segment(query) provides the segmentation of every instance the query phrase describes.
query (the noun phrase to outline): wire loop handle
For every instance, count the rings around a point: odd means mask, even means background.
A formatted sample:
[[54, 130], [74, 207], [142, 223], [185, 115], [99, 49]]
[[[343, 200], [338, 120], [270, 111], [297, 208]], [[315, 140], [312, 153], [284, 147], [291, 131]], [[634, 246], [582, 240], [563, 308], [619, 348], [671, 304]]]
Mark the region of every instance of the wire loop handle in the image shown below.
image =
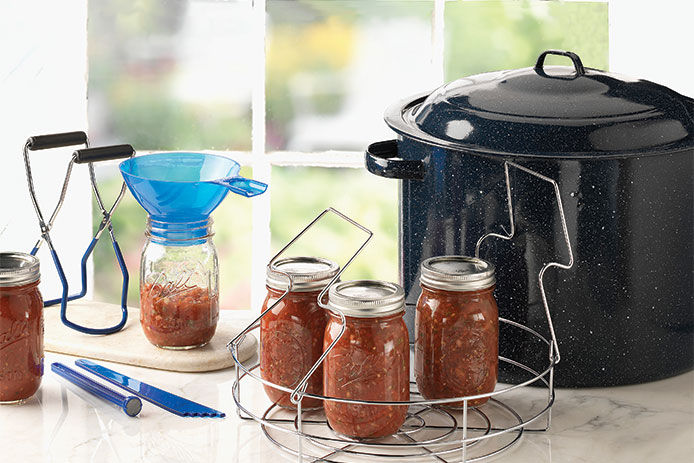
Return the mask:
[[[341, 311], [331, 308], [323, 300], [330, 287], [339, 279], [341, 275], [369, 242], [373, 236], [373, 232], [334, 208], [330, 207], [322, 212], [315, 218], [279, 251], [269, 262], [267, 268], [272, 270], [272, 266], [282, 254], [321, 219], [328, 213], [332, 213], [369, 235], [346, 263], [322, 290], [319, 294], [317, 301], [320, 307], [331, 312], [341, 319], [341, 327], [337, 336], [296, 386], [291, 394], [290, 399], [293, 404], [298, 404], [305, 395], [309, 379], [344, 333], [346, 324], [345, 316]], [[274, 271], [282, 275], [287, 279], [288, 285], [285, 292], [232, 340], [227, 344], [227, 348], [234, 353], [238, 352], [238, 347], [243, 341], [248, 332], [256, 328], [261, 319], [281, 302], [293, 290], [293, 277], [287, 273], [275, 269]]]
[[507, 160], [504, 164], [504, 170], [510, 226], [510, 231], [505, 235], [494, 233], [489, 233], [483, 236], [477, 241], [475, 249], [475, 256], [479, 257], [481, 243], [487, 238], [496, 237], [505, 240], [510, 240], [514, 237], [515, 231], [515, 225], [509, 173], [509, 166], [512, 166], [522, 171], [549, 183], [553, 186], [557, 204], [564, 239], [567, 249], [569, 257], [569, 261], [565, 264], [558, 262], [549, 262], [542, 267], [538, 275], [540, 292], [549, 327], [552, 340], [552, 344], [550, 347], [550, 360], [555, 356], [555, 364], [559, 363], [561, 358], [544, 287], [543, 278], [546, 270], [552, 267], [556, 267], [564, 269], [569, 269], [573, 266], [574, 258], [560, 192], [558, 184], [555, 180], [525, 167]]

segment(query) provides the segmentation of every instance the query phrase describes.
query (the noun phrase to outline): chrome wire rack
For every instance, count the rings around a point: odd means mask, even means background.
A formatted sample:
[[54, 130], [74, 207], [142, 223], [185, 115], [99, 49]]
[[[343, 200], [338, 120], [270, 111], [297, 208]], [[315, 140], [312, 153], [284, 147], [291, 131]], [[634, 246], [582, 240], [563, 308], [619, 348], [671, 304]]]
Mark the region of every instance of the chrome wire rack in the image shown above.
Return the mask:
[[[480, 247], [485, 238], [493, 237], [508, 240], [514, 237], [515, 227], [509, 169], [513, 167], [553, 185], [569, 259], [567, 263], [552, 262], [545, 264], [538, 274], [539, 287], [551, 337], [547, 338], [531, 328], [511, 320], [498, 318], [505, 335], [511, 334], [539, 351], [546, 348], [548, 355], [542, 365], [527, 365], [501, 354], [498, 361], [523, 379], [517, 384], [498, 384], [493, 392], [471, 396], [431, 400], [424, 399], [419, 393], [415, 381], [410, 383], [411, 400], [406, 402], [383, 402], [329, 397], [306, 392], [307, 381], [339, 338], [337, 337], [307, 374], [293, 389], [269, 382], [259, 376], [259, 364], [245, 365], [239, 360], [239, 346], [247, 334], [260, 327], [260, 320], [291, 291], [292, 281], [290, 275], [285, 275], [289, 283], [284, 295], [252, 322], [227, 345], [236, 364], [236, 378], [232, 386], [232, 394], [239, 418], [258, 422], [264, 435], [273, 444], [298, 461], [345, 462], [350, 461], [475, 462], [496, 456], [519, 443], [525, 432], [542, 432], [549, 429], [551, 422], [551, 408], [555, 399], [554, 366], [561, 360], [543, 283], [544, 272], [551, 267], [572, 268], [573, 256], [558, 184], [552, 179], [512, 162], [505, 162], [504, 169], [510, 228], [505, 234], [489, 233], [479, 239], [474, 254], [479, 257]], [[341, 435], [332, 430], [321, 409], [306, 409], [301, 406], [304, 397], [327, 401], [367, 405], [408, 405], [408, 413], [405, 421], [396, 434], [384, 438], [358, 439]], [[324, 304], [323, 299], [327, 290], [367, 244], [372, 235], [370, 231], [334, 209], [327, 209], [318, 216], [272, 259], [270, 265], [326, 213], [332, 212], [368, 233], [368, 238], [318, 297], [319, 305], [341, 318], [344, 332], [345, 316]], [[282, 408], [270, 402], [262, 391], [262, 386], [274, 388], [291, 394], [291, 401], [297, 406], [296, 410]], [[470, 401], [489, 397], [486, 403], [477, 407], [469, 407]]]

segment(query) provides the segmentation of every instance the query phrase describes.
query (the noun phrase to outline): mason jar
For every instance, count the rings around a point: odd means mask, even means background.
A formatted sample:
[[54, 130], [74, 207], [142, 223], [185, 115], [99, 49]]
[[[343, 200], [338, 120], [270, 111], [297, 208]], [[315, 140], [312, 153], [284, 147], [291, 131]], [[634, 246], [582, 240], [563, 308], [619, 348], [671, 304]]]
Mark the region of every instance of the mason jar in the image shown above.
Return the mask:
[[[260, 369], [262, 378], [275, 384], [292, 389], [296, 387], [323, 353], [323, 338], [328, 316], [326, 311], [318, 305], [318, 295], [340, 270], [338, 264], [326, 259], [314, 257], [291, 257], [276, 261], [267, 271], [267, 294], [262, 308], [263, 312], [280, 298], [288, 289], [288, 279], [284, 274], [291, 276], [293, 284], [291, 290], [284, 299], [261, 319], [260, 332]], [[290, 394], [265, 384], [265, 390], [269, 398], [280, 406], [288, 408], [297, 408], [290, 400]], [[309, 379], [306, 391], [312, 394], [323, 395], [323, 369], [321, 364]], [[302, 409], [319, 408], [323, 405], [321, 400], [307, 397], [302, 400]]]
[[43, 373], [44, 352], [43, 347], [43, 301], [38, 288], [40, 276], [39, 260], [32, 255], [15, 252], [1, 252], [0, 257], [0, 404], [21, 403], [33, 395], [39, 388]]
[[[425, 399], [437, 399], [461, 397], [489, 393], [494, 390], [497, 381], [499, 329], [497, 305], [493, 293], [495, 286], [495, 267], [490, 263], [478, 258], [462, 256], [441, 256], [430, 258], [422, 262], [420, 280], [422, 292], [417, 303], [415, 322], [415, 377], [419, 391]], [[486, 402], [488, 397], [469, 401], [468, 406], [477, 406]], [[462, 402], [453, 402], [445, 405], [462, 405]]]
[[212, 219], [189, 223], [171, 223], [156, 221], [149, 218], [146, 231], [147, 240], [142, 252], [140, 271], [140, 322], [146, 338], [155, 346], [168, 349], [190, 349], [206, 345], [214, 335], [219, 316], [218, 267], [217, 253], [212, 240]]
[[[399, 402], [409, 401], [409, 340], [407, 328], [404, 321], [404, 291], [400, 286], [388, 282], [373, 280], [356, 280], [334, 284], [329, 291], [329, 307], [343, 313], [346, 321], [345, 331], [336, 344], [328, 353], [324, 361], [324, 390], [327, 397], [366, 401]], [[382, 437], [396, 433], [406, 419], [408, 406], [365, 404], [332, 401], [328, 399], [324, 404], [325, 414], [331, 428], [338, 433], [348, 436], [360, 438]], [[331, 312], [325, 332], [324, 350], [337, 338], [342, 326], [339, 316]]]

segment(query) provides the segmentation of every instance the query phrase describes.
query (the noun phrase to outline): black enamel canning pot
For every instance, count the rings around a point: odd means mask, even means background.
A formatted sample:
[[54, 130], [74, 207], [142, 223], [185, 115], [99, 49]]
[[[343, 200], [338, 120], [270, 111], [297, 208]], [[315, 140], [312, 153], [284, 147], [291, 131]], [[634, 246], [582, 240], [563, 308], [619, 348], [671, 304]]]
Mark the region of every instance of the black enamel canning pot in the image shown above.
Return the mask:
[[[509, 228], [504, 161], [511, 161], [557, 181], [575, 262], [570, 269], [549, 268], [543, 279], [561, 356], [555, 375], [556, 385], [571, 387], [606, 386], [647, 382], [691, 370], [694, 360], [694, 101], [663, 86], [584, 67], [576, 54], [552, 50], [542, 53], [534, 67], [476, 75], [455, 81], [429, 94], [418, 95], [395, 104], [386, 111], [385, 120], [399, 138], [372, 144], [366, 152], [366, 168], [375, 175], [400, 180], [400, 275], [408, 306], [406, 318], [412, 336], [415, 303], [420, 293], [419, 264], [428, 257], [454, 254], [473, 255], [478, 238], [492, 231], [503, 235]], [[566, 262], [569, 256], [552, 185], [520, 169], [509, 168], [515, 230], [513, 240], [489, 239], [482, 244], [480, 255], [497, 266], [497, 298], [501, 317], [522, 323], [549, 338], [549, 329], [538, 285], [538, 271], [550, 261]], [[546, 365], [547, 351], [502, 331], [500, 353], [530, 366]], [[544, 66], [547, 54], [559, 54], [572, 59], [572, 66]], [[500, 381], [519, 380], [501, 369]]]

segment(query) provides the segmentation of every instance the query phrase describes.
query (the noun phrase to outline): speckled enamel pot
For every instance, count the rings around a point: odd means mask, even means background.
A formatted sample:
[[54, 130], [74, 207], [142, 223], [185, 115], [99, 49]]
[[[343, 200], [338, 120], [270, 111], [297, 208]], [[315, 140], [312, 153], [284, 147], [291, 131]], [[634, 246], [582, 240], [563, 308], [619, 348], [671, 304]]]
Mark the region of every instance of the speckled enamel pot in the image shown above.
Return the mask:
[[[472, 76], [452, 82], [431, 93], [402, 100], [388, 109], [385, 118], [399, 139], [371, 144], [366, 154], [366, 169], [379, 176], [402, 179], [400, 193], [400, 277], [406, 293], [407, 322], [412, 334], [414, 310], [419, 293], [419, 267], [422, 260], [436, 255], [473, 255], [477, 239], [508, 224], [503, 164], [508, 159], [558, 181], [576, 264], [569, 270], [550, 269], [544, 280], [562, 358], [555, 374], [556, 385], [568, 387], [607, 386], [645, 382], [672, 376], [693, 368], [694, 360], [694, 100], [657, 84], [583, 67], [579, 57], [570, 52], [544, 51], [534, 67]], [[487, 240], [480, 255], [497, 267], [497, 297], [500, 315], [550, 336], [538, 288], [538, 271], [547, 261], [568, 259], [552, 185], [518, 171], [510, 172], [516, 225], [513, 241]], [[532, 366], [546, 363], [547, 349], [501, 332], [500, 354]], [[560, 54], [571, 58], [574, 66], [543, 66], [546, 54]], [[500, 381], [521, 380], [501, 370]]]

